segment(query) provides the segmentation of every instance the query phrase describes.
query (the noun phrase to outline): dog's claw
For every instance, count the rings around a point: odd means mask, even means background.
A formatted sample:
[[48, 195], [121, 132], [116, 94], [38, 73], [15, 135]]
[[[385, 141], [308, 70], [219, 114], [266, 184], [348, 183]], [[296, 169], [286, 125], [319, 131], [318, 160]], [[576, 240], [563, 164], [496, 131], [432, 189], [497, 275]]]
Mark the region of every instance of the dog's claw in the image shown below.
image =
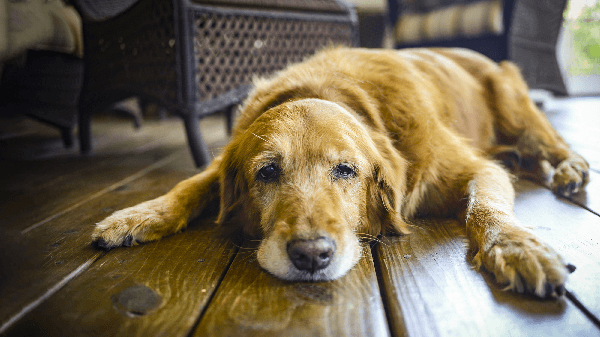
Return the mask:
[[555, 287], [550, 283], [546, 283], [545, 288], [545, 296], [542, 296], [547, 299], [552, 298], [561, 297], [565, 295], [566, 291], [564, 284], [560, 284]]
[[562, 285], [557, 286], [556, 289], [556, 294], [559, 296], [563, 296], [565, 294], [566, 290], [564, 286], [564, 285], [560, 284]]
[[124, 239], [122, 245], [126, 247], [131, 247], [133, 243], [133, 236], [132, 234], [128, 234]]

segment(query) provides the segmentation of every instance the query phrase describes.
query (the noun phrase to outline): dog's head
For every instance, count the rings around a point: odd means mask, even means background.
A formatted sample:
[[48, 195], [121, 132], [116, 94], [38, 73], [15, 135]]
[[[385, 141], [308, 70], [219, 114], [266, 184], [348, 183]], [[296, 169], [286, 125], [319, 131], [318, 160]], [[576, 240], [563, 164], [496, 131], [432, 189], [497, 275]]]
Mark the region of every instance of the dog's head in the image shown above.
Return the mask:
[[398, 211], [404, 192], [405, 162], [393, 148], [388, 138], [367, 126], [352, 113], [338, 104], [318, 99], [303, 99], [282, 104], [267, 111], [252, 123], [250, 127], [236, 136], [225, 150], [221, 168], [221, 203], [219, 221], [242, 225], [245, 233], [262, 239], [258, 252], [258, 261], [263, 268], [278, 277], [288, 280], [331, 280], [342, 276], [357, 263], [361, 255], [359, 240], [362, 234], [370, 236], [385, 232], [408, 233]]

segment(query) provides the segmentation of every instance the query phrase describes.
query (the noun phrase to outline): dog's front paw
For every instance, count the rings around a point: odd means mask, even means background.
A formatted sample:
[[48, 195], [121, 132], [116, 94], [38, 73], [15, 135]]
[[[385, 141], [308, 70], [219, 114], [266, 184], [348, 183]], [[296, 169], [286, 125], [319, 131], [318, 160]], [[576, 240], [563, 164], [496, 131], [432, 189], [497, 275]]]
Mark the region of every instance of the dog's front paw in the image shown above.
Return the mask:
[[157, 198], [116, 212], [111, 215], [97, 224], [92, 234], [92, 244], [100, 248], [108, 250], [122, 246], [129, 246], [144, 242], [154, 241], [180, 230], [186, 225], [187, 220], [183, 215], [175, 213], [175, 208], [163, 197]]
[[579, 192], [588, 181], [589, 173], [588, 174], [589, 166], [582, 158], [575, 158], [562, 161], [557, 167], [554, 173], [551, 185], [551, 187], [554, 193], [564, 196], [569, 196]]
[[495, 275], [497, 282], [507, 285], [505, 290], [513, 290], [521, 293], [525, 292], [534, 294], [540, 297], [561, 296], [565, 293], [564, 285], [568, 275], [575, 267], [571, 265], [565, 265], [562, 259], [552, 248], [541, 242], [534, 236], [526, 232], [515, 233], [511, 238], [504, 235], [496, 240], [484, 250], [480, 250], [476, 255], [473, 261], [477, 267], [482, 265]]

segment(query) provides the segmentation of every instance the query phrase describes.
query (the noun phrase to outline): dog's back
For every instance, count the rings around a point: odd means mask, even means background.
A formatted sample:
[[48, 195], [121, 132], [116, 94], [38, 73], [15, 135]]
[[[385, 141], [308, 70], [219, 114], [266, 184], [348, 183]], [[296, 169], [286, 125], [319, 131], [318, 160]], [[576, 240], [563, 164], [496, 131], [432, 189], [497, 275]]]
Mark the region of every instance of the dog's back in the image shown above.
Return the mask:
[[405, 142], [404, 135], [429, 134], [415, 129], [442, 121], [446, 126], [471, 140], [471, 144], [485, 151], [495, 145], [493, 106], [489, 102], [487, 76], [490, 72], [499, 71], [498, 65], [481, 55], [463, 49], [442, 49], [438, 50], [414, 49], [397, 51], [335, 48], [318, 54], [303, 64], [291, 66], [269, 80], [258, 80], [257, 89], [247, 102], [245, 113], [238, 126], [243, 130], [261, 113], [283, 102], [297, 98], [313, 97], [342, 103], [363, 114], [367, 123], [376, 128], [385, 128], [399, 142]]

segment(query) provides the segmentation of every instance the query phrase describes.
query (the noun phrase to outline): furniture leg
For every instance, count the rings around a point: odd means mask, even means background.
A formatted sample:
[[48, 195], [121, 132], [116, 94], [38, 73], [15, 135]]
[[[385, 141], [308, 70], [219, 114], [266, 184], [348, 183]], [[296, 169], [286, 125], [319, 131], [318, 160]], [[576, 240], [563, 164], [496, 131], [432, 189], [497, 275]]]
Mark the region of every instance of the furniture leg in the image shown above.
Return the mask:
[[209, 153], [208, 148], [202, 138], [198, 117], [194, 115], [188, 115], [183, 117], [189, 146], [195, 163], [197, 167], [201, 167], [206, 165], [211, 162], [211, 157]]
[[80, 106], [79, 108], [78, 129], [79, 127], [78, 135], [80, 146], [80, 150], [81, 154], [89, 154], [91, 151], [91, 118], [90, 114], [85, 111], [85, 109]]

